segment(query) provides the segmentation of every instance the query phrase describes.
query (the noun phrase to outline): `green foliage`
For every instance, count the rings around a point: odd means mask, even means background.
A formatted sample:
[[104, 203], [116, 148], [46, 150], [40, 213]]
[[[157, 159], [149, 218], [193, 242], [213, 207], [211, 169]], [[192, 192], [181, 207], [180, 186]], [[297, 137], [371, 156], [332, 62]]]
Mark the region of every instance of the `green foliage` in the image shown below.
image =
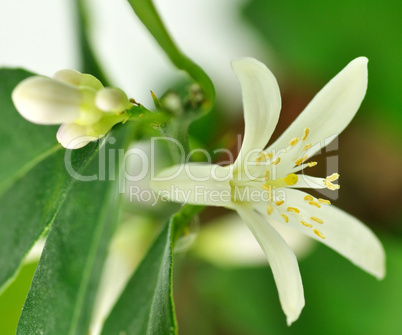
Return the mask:
[[191, 301], [191, 303], [177, 306], [178, 323], [183, 334], [201, 335], [206, 333], [210, 335], [229, 334], [233, 335], [298, 334], [324, 334], [335, 335], [343, 333], [348, 334], [398, 334], [402, 332], [402, 323], [399, 316], [402, 308], [402, 291], [396, 288], [402, 280], [402, 271], [399, 264], [402, 257], [402, 249], [400, 241], [394, 237], [381, 235], [381, 239], [387, 247], [388, 271], [386, 278], [380, 282], [355, 266], [335, 252], [320, 244], [308, 255], [299, 261], [305, 291], [306, 305], [299, 319], [291, 327], [287, 326], [280, 305], [272, 274], [268, 266], [241, 268], [218, 268], [190, 257], [182, 265], [183, 270], [175, 278], [175, 287], [180, 288], [175, 295], [176, 301]]
[[[70, 190], [73, 180], [66, 170], [64, 163], [64, 152], [55, 140], [55, 127], [42, 127], [29, 123], [18, 114], [11, 102], [11, 92], [18, 82], [31, 74], [22, 70], [0, 70], [0, 106], [5, 122], [1, 122], [0, 129], [1, 143], [5, 144], [0, 147], [0, 162], [3, 168], [1, 169], [0, 202], [1, 221], [0, 230], [0, 287], [4, 287], [12, 279], [19, 267], [22, 260], [33, 245], [53, 221]], [[80, 172], [96, 152], [97, 144], [91, 144], [85, 148], [72, 153], [71, 162], [72, 167], [75, 171]]]
[[183, 229], [191, 219], [202, 208], [195, 206], [185, 206], [176, 214], [171, 219], [166, 225], [151, 247], [144, 259], [128, 283], [125, 289], [105, 323], [102, 334], [106, 335], [111, 334], [144, 335], [142, 334], [157, 335], [177, 334], [177, 328], [174, 311], [172, 292], [173, 250], [175, 242], [182, 232]]
[[[49, 235], [21, 316], [18, 329], [18, 334], [88, 334], [96, 294], [108, 248], [118, 218], [119, 196], [117, 180], [116, 176], [108, 176], [103, 180], [99, 180], [104, 165], [110, 166], [111, 159], [117, 159], [116, 151], [124, 140], [121, 132], [128, 129], [120, 127], [117, 131], [112, 132], [113, 136], [119, 135], [115, 145], [106, 142], [97, 156], [83, 172], [83, 176], [98, 176], [94, 181], [76, 181], [73, 186], [68, 197], [50, 229]], [[107, 155], [112, 153], [111, 158]]]

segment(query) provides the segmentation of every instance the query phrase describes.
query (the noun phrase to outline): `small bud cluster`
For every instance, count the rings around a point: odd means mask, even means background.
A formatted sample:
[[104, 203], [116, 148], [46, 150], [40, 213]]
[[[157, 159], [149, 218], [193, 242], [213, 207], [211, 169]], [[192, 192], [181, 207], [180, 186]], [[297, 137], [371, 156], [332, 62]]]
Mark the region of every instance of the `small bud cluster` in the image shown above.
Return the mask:
[[12, 94], [14, 104], [19, 113], [27, 120], [36, 124], [49, 125], [61, 124], [57, 134], [57, 139], [63, 147], [70, 149], [78, 149], [106, 135], [114, 125], [127, 119], [124, 111], [132, 107], [125, 93], [121, 89], [104, 87], [100, 81], [91, 75], [72, 70], [60, 70], [51, 78], [39, 76], [29, 77], [17, 85]]

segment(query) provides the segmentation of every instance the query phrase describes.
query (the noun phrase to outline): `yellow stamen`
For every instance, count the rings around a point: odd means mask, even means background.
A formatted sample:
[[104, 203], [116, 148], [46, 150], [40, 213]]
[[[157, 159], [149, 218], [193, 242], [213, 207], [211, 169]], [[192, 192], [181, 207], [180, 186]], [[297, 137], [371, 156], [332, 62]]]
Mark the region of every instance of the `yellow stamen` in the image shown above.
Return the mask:
[[284, 202], [283, 200], [279, 200], [281, 201], [277, 201], [276, 204], [278, 206], [282, 205]]
[[320, 198], [317, 200], [321, 203], [329, 205], [332, 203], [330, 201], [325, 199]]
[[271, 185], [264, 184], [260, 187], [266, 191], [268, 191], [268, 200], [271, 201], [272, 201], [272, 192]]
[[270, 172], [268, 171], [266, 171], [265, 178], [264, 178], [267, 182], [269, 179]]
[[312, 144], [308, 144], [303, 147], [303, 151], [307, 151], [310, 147], [311, 149]]
[[309, 162], [307, 163], [308, 167], [312, 167], [317, 165], [317, 162], [311, 161], [313, 162]]
[[294, 207], [289, 207], [288, 206], [287, 211], [296, 213], [300, 213], [300, 210]]
[[316, 229], [314, 229], [314, 233], [318, 236], [323, 239], [325, 239], [325, 237], [321, 232]]
[[328, 189], [332, 190], [336, 190], [340, 188], [340, 185], [331, 183], [330, 181], [326, 180], [324, 180], [324, 184]]
[[289, 142], [290, 146], [293, 146], [297, 144], [299, 140], [299, 139], [295, 137], [296, 138], [294, 138]]
[[307, 158], [307, 155], [306, 155], [301, 158], [295, 161], [296, 166], [297, 165], [301, 165]]
[[306, 195], [304, 198], [304, 200], [309, 201], [313, 201], [313, 197], [310, 195]]
[[265, 155], [265, 159], [266, 157], [269, 161], [273, 156], [273, 154], [271, 153], [266, 153]]
[[312, 220], [318, 223], [323, 224], [323, 220], [320, 219], [316, 217], [312, 216], [311, 219]]
[[310, 131], [310, 130], [309, 128], [305, 128], [304, 131], [304, 133], [301, 139], [302, 141], [306, 140], [307, 137]]
[[282, 214], [282, 216], [284, 219], [287, 224], [289, 220], [288, 217], [284, 214]]
[[273, 210], [273, 207], [270, 203], [267, 207], [267, 214], [270, 215], [271, 214]]
[[301, 223], [305, 226], [309, 228], [312, 228], [313, 226], [313, 225], [308, 223], [304, 221], [301, 221]]
[[309, 204], [310, 205], [317, 206], [315, 207], [321, 208], [321, 205], [314, 201], [310, 201]]
[[261, 187], [263, 189], [267, 191], [270, 191], [271, 187], [270, 189], [270, 185], [263, 184]]
[[280, 160], [280, 157], [279, 157], [274, 161], [273, 160], [272, 165], [275, 165], [279, 164]]
[[338, 173], [334, 173], [330, 176], [326, 177], [326, 180], [330, 182], [337, 180], [340, 176]]
[[264, 159], [265, 161], [265, 157], [260, 155], [260, 156], [257, 157], [256, 160], [257, 165], [259, 165], [260, 162]]
[[298, 180], [298, 176], [295, 174], [291, 174], [287, 175], [284, 179], [284, 181], [287, 185], [291, 186], [296, 184]]

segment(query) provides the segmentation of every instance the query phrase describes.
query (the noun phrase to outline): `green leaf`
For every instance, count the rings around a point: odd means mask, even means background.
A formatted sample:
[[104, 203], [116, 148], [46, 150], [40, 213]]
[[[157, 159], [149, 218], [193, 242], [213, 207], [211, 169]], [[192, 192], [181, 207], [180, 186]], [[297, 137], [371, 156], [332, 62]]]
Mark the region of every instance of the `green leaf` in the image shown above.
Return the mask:
[[23, 265], [15, 280], [0, 296], [0, 315], [1, 335], [15, 335], [20, 314], [23, 305], [30, 287], [35, 270], [37, 266], [37, 262], [31, 262]]
[[102, 334], [107, 335], [111, 334], [140, 335], [148, 334], [153, 335], [177, 334], [177, 327], [174, 312], [174, 308], [172, 294], [172, 272], [173, 260], [172, 255], [174, 243], [189, 221], [203, 207], [191, 206], [184, 206], [179, 213], [175, 214], [162, 231], [130, 280], [122, 294], [105, 323]]
[[[75, 181], [69, 196], [52, 225], [20, 319], [17, 334], [88, 334], [94, 302], [109, 243], [117, 221], [119, 204], [118, 177], [113, 174], [91, 181]], [[111, 145], [107, 140], [98, 155], [84, 171], [84, 176], [101, 175], [103, 166], [110, 169], [112, 160], [116, 165], [118, 145], [122, 143], [123, 131], [131, 127], [121, 127], [116, 131], [112, 131], [112, 135], [119, 133], [120, 140]], [[118, 171], [117, 168], [110, 171]]]
[[81, 59], [81, 68], [84, 73], [88, 73], [94, 76], [101, 81], [104, 86], [110, 86], [110, 83], [105, 74], [100, 64], [98, 59], [95, 54], [90, 40], [89, 33], [91, 23], [86, 4], [86, 0], [76, 0], [75, 4], [77, 16], [77, 27], [76, 29], [78, 37], [79, 47]]
[[0, 108], [3, 120], [0, 124], [0, 163], [2, 167], [0, 171], [0, 286], [1, 290], [5, 288], [16, 274], [23, 259], [36, 241], [53, 221], [67, 195], [74, 180], [67, 171], [64, 161], [64, 153], [71, 153], [71, 168], [80, 173], [98, 150], [98, 143], [93, 143], [82, 149], [71, 152], [63, 150], [56, 140], [56, 127], [40, 126], [32, 124], [21, 117], [15, 109], [11, 100], [11, 93], [14, 87], [23, 79], [33, 74], [22, 70], [1, 69], [0, 74]]

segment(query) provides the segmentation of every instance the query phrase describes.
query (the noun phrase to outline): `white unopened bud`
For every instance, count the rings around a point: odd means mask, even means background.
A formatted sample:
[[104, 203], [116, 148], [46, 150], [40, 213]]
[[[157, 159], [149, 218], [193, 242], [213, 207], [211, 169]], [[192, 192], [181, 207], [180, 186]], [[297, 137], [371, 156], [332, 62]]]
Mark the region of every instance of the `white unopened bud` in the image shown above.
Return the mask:
[[97, 140], [99, 137], [92, 136], [88, 136], [88, 126], [82, 126], [74, 123], [65, 124], [61, 125], [58, 131], [56, 136], [59, 143], [64, 147], [68, 149], [78, 149], [86, 146], [89, 142]]
[[103, 88], [102, 83], [98, 79], [93, 76], [89, 74], [83, 74], [75, 70], [67, 69], [57, 71], [53, 76], [53, 80], [54, 79], [76, 86], [81, 87], [88, 87], [93, 89], [97, 91]]
[[57, 80], [76, 86], [80, 86], [82, 74], [79, 72], [75, 70], [67, 69], [57, 71], [53, 76], [53, 79]]
[[125, 120], [125, 116], [112, 114], [107, 114], [101, 119], [97, 122], [91, 125], [80, 125], [76, 123], [65, 124], [61, 125], [57, 133], [57, 139], [60, 144], [64, 147], [68, 149], [78, 149], [88, 144], [89, 142], [97, 140], [105, 136], [111, 129], [116, 124]]
[[80, 115], [80, 107], [82, 100], [82, 93], [78, 88], [66, 83], [56, 80], [44, 77], [35, 76], [26, 79], [17, 85], [12, 94], [12, 99], [17, 110], [24, 118], [31, 122], [39, 124], [49, 125], [74, 122]]
[[98, 91], [95, 99], [95, 103], [96, 107], [105, 112], [120, 112], [125, 110], [129, 108], [130, 106], [127, 96], [122, 90], [115, 88], [105, 88]]

